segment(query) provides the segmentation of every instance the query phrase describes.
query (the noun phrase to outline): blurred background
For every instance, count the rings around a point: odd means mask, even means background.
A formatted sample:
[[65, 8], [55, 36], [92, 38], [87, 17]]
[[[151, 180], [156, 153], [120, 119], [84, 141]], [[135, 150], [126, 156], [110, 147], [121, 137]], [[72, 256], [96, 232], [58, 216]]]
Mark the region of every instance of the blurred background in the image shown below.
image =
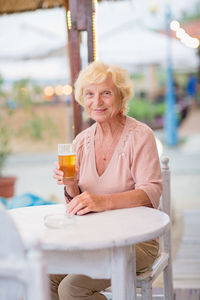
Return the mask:
[[[153, 129], [158, 142], [160, 156], [165, 155], [169, 156], [172, 175], [173, 245], [174, 258], [179, 247], [184, 230], [184, 213], [190, 211], [198, 212], [200, 208], [200, 55], [200, 0], [178, 0], [174, 1], [160, 0], [124, 0], [119, 1], [92, 1], [95, 8], [95, 16], [93, 26], [96, 58], [110, 64], [117, 64], [129, 70], [134, 83], [134, 95], [129, 104], [129, 115], [147, 124]], [[0, 183], [0, 200], [9, 208], [30, 205], [63, 202], [63, 187], [58, 187], [52, 177], [52, 172], [57, 156], [57, 144], [73, 141], [74, 117], [72, 110], [72, 94], [73, 88], [70, 77], [70, 62], [68, 42], [67, 17], [69, 26], [69, 15], [59, 2], [48, 1], [54, 3], [49, 10], [47, 5], [38, 10], [15, 13], [15, 6], [9, 11], [5, 3], [0, 3], [0, 169], [2, 178], [12, 177], [15, 182], [14, 193], [2, 194], [1, 190], [5, 188], [6, 182]], [[85, 67], [88, 62], [87, 32], [82, 31], [80, 35], [80, 47], [81, 67]], [[82, 111], [83, 129], [90, 125], [87, 117]], [[196, 273], [196, 282], [200, 282], [200, 273]], [[198, 257], [198, 265], [200, 271], [200, 258]]]

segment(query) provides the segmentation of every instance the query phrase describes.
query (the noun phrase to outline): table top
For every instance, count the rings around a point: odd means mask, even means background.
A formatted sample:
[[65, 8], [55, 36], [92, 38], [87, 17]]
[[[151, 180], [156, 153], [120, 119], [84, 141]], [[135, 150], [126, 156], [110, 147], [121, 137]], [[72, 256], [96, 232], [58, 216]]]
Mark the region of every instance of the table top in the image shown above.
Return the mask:
[[169, 225], [169, 218], [167, 214], [155, 209], [144, 207], [131, 208], [114, 210], [97, 213], [92, 213], [82, 216], [74, 216], [75, 223], [71, 226], [66, 226], [65, 228], [55, 229], [51, 229], [45, 226], [44, 221], [44, 217], [49, 214], [65, 213], [65, 206], [61, 204], [55, 205], [46, 205], [12, 209], [9, 212], [15, 223], [21, 235], [24, 242], [27, 247], [35, 238], [40, 240], [42, 249], [47, 250], [91, 250], [123, 246], [135, 244], [155, 238], [161, 235]]

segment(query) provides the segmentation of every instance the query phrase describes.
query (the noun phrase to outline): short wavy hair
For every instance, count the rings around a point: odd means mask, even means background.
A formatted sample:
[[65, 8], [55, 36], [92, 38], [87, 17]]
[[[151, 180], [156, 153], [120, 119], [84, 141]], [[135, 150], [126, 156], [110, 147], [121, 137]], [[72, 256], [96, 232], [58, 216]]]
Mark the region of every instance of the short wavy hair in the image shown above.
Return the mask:
[[133, 83], [127, 70], [124, 69], [116, 65], [107, 65], [100, 61], [91, 62], [87, 67], [80, 71], [79, 75], [74, 85], [75, 89], [75, 98], [78, 103], [84, 106], [83, 91], [84, 87], [91, 84], [103, 82], [109, 74], [111, 74], [113, 82], [120, 92], [122, 104], [121, 107], [121, 111], [124, 115], [128, 111], [127, 106], [128, 101], [130, 100], [133, 94]]

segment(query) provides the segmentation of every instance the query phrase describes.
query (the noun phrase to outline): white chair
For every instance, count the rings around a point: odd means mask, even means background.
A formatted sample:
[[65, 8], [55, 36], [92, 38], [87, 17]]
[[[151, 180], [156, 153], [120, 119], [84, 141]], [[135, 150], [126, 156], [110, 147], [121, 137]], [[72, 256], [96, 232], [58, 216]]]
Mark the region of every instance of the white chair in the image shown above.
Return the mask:
[[27, 251], [24, 246], [18, 231], [7, 211], [1, 206], [0, 209], [0, 300], [48, 300], [49, 299], [48, 281], [45, 272], [45, 268], [42, 253], [39, 248], [39, 244], [34, 242]]
[[[146, 300], [150, 300], [153, 298], [152, 293], [152, 284], [155, 279], [163, 272], [164, 286], [164, 292], [163, 299], [168, 300], [173, 300], [173, 291], [172, 268], [171, 245], [171, 230], [170, 226], [165, 233], [160, 239], [161, 247], [160, 255], [153, 264], [152, 269], [137, 276], [137, 288], [141, 288], [141, 295], [142, 296], [138, 295], [138, 299]], [[171, 208], [170, 204], [171, 200], [170, 187], [170, 172], [168, 164], [170, 160], [166, 157], [161, 158], [162, 168], [162, 172], [163, 190], [161, 198], [160, 209], [164, 212], [171, 216]], [[104, 294], [108, 299], [112, 299], [110, 292], [106, 292], [102, 294]], [[156, 299], [159, 299], [157, 294]]]

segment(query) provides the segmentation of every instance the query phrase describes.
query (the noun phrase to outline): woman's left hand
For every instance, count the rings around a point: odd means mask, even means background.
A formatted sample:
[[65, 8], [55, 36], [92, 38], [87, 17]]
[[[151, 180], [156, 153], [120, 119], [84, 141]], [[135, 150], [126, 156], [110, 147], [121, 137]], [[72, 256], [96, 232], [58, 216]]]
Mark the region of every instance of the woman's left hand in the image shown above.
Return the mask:
[[86, 191], [82, 193], [73, 198], [67, 206], [67, 213], [72, 214], [83, 215], [90, 212], [98, 212], [107, 210], [107, 204], [106, 197], [103, 195], [98, 195], [92, 194]]

